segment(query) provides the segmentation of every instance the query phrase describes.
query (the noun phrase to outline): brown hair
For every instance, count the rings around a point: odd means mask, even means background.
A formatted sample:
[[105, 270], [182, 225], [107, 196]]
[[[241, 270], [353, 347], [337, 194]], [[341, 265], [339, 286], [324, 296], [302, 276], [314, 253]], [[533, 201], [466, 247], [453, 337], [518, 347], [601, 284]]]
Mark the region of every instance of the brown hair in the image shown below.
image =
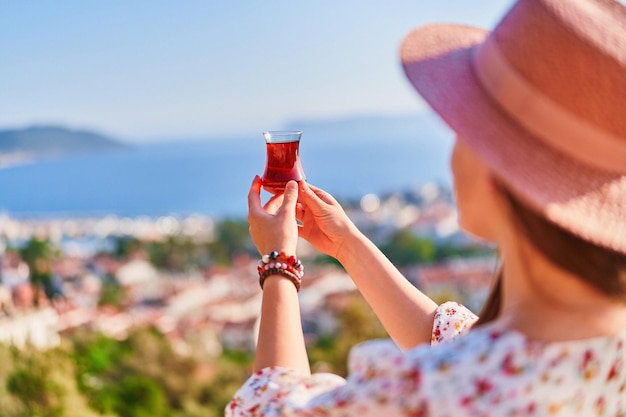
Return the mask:
[[[576, 276], [610, 298], [626, 303], [626, 254], [595, 245], [558, 227], [534, 211], [525, 206], [503, 186], [499, 184], [498, 187], [509, 206], [519, 232], [552, 263]], [[503, 271], [500, 267], [494, 279], [493, 285], [481, 311], [480, 318], [474, 326], [483, 325], [495, 319], [500, 312]]]
[[501, 266], [496, 273], [492, 286], [488, 295], [479, 314], [479, 319], [474, 323], [473, 327], [477, 327], [488, 323], [496, 319], [499, 314], [501, 305], [502, 283], [502, 279], [503, 271]]

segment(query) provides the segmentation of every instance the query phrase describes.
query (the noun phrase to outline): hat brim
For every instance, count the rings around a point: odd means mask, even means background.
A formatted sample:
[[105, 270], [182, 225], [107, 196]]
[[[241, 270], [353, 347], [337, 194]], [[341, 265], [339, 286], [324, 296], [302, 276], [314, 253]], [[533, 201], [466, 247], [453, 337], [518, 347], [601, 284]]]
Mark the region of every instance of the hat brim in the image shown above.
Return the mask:
[[486, 30], [462, 25], [440, 24], [426, 26], [413, 31], [404, 40], [401, 49], [401, 61], [408, 79], [428, 104], [487, 164], [498, 178], [523, 202], [557, 225], [586, 240], [619, 252], [626, 253], [626, 223], [624, 216], [626, 205], [626, 176], [594, 169], [561, 154], [522, 128], [493, 101], [482, 88], [473, 70], [472, 55], [488, 34]]

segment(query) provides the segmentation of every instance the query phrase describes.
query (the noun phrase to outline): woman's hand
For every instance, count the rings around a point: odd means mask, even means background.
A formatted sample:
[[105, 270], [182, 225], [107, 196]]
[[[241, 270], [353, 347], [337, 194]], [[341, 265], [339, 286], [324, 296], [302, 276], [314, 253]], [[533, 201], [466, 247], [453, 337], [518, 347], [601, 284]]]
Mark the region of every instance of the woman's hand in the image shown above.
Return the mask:
[[272, 251], [283, 252], [288, 255], [296, 256], [296, 249], [298, 237], [298, 228], [296, 220], [296, 204], [298, 197], [298, 187], [296, 181], [291, 181], [286, 185], [284, 194], [274, 196], [263, 206], [261, 202], [260, 191], [262, 183], [259, 176], [255, 176], [248, 195], [248, 221], [250, 226], [249, 230], [253, 242], [259, 251], [261, 255], [268, 254]]
[[302, 223], [299, 236], [306, 240], [321, 252], [340, 259], [342, 248], [348, 235], [359, 232], [341, 206], [332, 196], [319, 188], [302, 181], [299, 185], [300, 189], [300, 195], [296, 213], [297, 217]]

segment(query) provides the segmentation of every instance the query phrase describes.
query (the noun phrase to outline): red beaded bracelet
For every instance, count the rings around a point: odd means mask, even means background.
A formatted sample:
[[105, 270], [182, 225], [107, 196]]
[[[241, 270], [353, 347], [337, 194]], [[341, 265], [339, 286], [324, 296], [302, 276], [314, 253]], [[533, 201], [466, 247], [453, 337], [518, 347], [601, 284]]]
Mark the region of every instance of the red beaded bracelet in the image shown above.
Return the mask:
[[269, 255], [264, 255], [259, 262], [257, 269], [259, 274], [259, 282], [262, 289], [266, 278], [271, 275], [280, 275], [290, 279], [294, 284], [298, 292], [300, 290], [304, 269], [302, 263], [294, 256], [288, 256], [283, 252], [272, 251]]

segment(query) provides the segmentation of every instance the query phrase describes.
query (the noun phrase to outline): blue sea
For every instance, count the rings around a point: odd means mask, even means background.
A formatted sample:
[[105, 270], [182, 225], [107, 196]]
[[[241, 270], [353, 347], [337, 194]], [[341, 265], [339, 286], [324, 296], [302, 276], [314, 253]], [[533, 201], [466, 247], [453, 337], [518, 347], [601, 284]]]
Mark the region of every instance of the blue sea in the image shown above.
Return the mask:
[[[248, 189], [254, 174], [262, 174], [265, 162], [265, 147], [262, 136], [252, 137], [188, 141], [173, 141], [133, 146], [127, 150], [69, 156], [0, 169], [0, 211], [19, 218], [117, 216], [149, 216], [203, 214], [221, 218], [238, 218], [246, 215]], [[318, 140], [308, 139], [305, 133], [300, 146], [301, 159], [308, 181], [327, 190], [340, 199], [358, 198], [364, 194], [404, 190], [429, 182], [450, 185], [448, 162], [451, 139], [391, 137], [361, 140], [347, 138]]]

